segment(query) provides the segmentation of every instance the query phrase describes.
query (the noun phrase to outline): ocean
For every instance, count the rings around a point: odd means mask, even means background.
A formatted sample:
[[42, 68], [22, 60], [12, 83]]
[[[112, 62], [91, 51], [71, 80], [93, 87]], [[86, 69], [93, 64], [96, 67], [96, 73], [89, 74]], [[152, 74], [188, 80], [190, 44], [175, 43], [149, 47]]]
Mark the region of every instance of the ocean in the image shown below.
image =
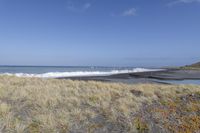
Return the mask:
[[54, 78], [69, 77], [88, 76], [107, 76], [115, 74], [130, 73], [138, 72], [157, 71], [161, 69], [145, 68], [126, 67], [106, 67], [88, 66], [0, 66], [0, 75], [14, 75], [20, 77], [31, 77], [50, 78]]
[[[116, 74], [131, 73], [142, 72], [155, 71], [159, 71], [164, 69], [149, 68], [145, 68], [127, 67], [108, 67], [88, 66], [0, 66], [0, 75], [5, 75], [21, 77], [29, 77], [48, 78], [63, 78], [78, 77], [97, 76], [108, 76]], [[200, 80], [157, 80], [152, 79], [152, 81], [160, 82], [170, 84], [196, 84], [200, 85]]]

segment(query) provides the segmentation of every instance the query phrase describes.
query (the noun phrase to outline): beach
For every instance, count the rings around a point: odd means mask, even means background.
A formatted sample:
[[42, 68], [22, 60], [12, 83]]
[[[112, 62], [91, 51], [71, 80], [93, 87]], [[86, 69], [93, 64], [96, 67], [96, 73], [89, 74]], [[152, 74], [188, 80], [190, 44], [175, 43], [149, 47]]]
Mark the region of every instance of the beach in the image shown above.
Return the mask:
[[200, 31], [200, 0], [87, 0], [0, 0], [0, 122], [0, 133], [200, 133], [200, 39], [199, 35]]
[[[88, 76], [70, 77], [63, 77], [59, 79], [85, 80], [87, 81], [90, 80], [98, 81], [111, 82], [118, 82], [131, 84], [144, 83], [153, 83], [166, 84], [170, 84], [170, 82], [171, 81], [175, 81], [171, 83], [177, 84], [185, 84], [200, 84], [200, 71], [198, 70], [192, 70], [174, 69], [162, 69], [164, 70], [154, 71], [141, 72], [129, 73], [119, 74], [115, 74], [108, 76]], [[183, 82], [178, 83], [180, 82], [178, 81], [183, 81]], [[191, 82], [188, 82], [186, 81], [190, 81]], [[195, 81], [197, 82], [194, 82]]]
[[66, 79], [86, 81], [94, 81], [111, 82], [116, 83], [135, 84], [146, 83], [167, 84], [199, 84], [200, 86], [200, 71], [195, 69], [186, 69], [178, 68], [174, 69], [170, 68], [150, 68], [122, 67], [97, 67], [65, 66], [0, 66], [0, 75], [9, 76], [25, 77], [29, 78], [33, 77], [40, 78], [47, 78]]
[[[200, 113], [200, 85], [198, 85], [200, 80], [200, 71], [196, 70], [170, 69], [141, 69], [109, 71], [118, 74], [89, 76], [82, 72], [80, 73], [85, 76], [78, 75], [66, 77], [62, 75], [76, 74], [81, 72], [68, 72], [37, 74], [30, 74], [40, 68], [26, 68], [26, 71], [31, 73], [4, 74], [0, 75], [0, 132], [45, 132], [76, 133], [122, 133], [156, 133], [154, 132], [167, 133], [172, 132], [176, 133], [188, 131], [192, 133], [200, 130], [199, 124], [200, 120], [199, 111]], [[57, 75], [61, 75], [64, 77], [47, 78], [43, 75], [53, 76]], [[91, 72], [88, 74], [102, 74], [102, 72]], [[19, 69], [25, 69], [20, 67]]]

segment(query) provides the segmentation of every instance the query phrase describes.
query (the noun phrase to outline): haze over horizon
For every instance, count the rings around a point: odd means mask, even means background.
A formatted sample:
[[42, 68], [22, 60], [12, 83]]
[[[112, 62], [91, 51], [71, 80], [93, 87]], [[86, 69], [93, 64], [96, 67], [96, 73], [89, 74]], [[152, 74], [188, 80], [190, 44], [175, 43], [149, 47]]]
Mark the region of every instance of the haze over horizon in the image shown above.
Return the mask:
[[200, 0], [155, 0], [151, 1], [147, 0], [55, 0], [0, 0], [0, 65], [14, 65], [65, 66], [155, 66], [179, 66], [194, 63], [200, 61], [200, 39], [199, 35], [200, 29]]

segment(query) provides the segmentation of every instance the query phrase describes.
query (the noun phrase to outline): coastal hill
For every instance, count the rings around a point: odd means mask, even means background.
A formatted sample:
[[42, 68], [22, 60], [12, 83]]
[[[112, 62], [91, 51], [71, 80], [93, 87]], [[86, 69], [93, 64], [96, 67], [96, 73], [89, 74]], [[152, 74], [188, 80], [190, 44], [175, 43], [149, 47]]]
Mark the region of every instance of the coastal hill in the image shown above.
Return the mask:
[[195, 63], [191, 65], [187, 65], [183, 67], [180, 68], [189, 69], [200, 69], [200, 62], [196, 62], [198, 63]]
[[193, 64], [188, 67], [191, 67], [200, 68], [200, 62]]

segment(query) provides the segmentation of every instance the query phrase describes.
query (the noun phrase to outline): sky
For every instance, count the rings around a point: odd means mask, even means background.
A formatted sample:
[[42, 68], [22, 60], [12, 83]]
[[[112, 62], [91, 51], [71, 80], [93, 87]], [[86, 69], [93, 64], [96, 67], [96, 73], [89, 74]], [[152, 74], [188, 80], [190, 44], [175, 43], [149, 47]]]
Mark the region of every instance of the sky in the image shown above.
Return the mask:
[[65, 66], [155, 66], [176, 66], [188, 64], [200, 61], [200, 0], [0, 0], [0, 65], [42, 65]]

